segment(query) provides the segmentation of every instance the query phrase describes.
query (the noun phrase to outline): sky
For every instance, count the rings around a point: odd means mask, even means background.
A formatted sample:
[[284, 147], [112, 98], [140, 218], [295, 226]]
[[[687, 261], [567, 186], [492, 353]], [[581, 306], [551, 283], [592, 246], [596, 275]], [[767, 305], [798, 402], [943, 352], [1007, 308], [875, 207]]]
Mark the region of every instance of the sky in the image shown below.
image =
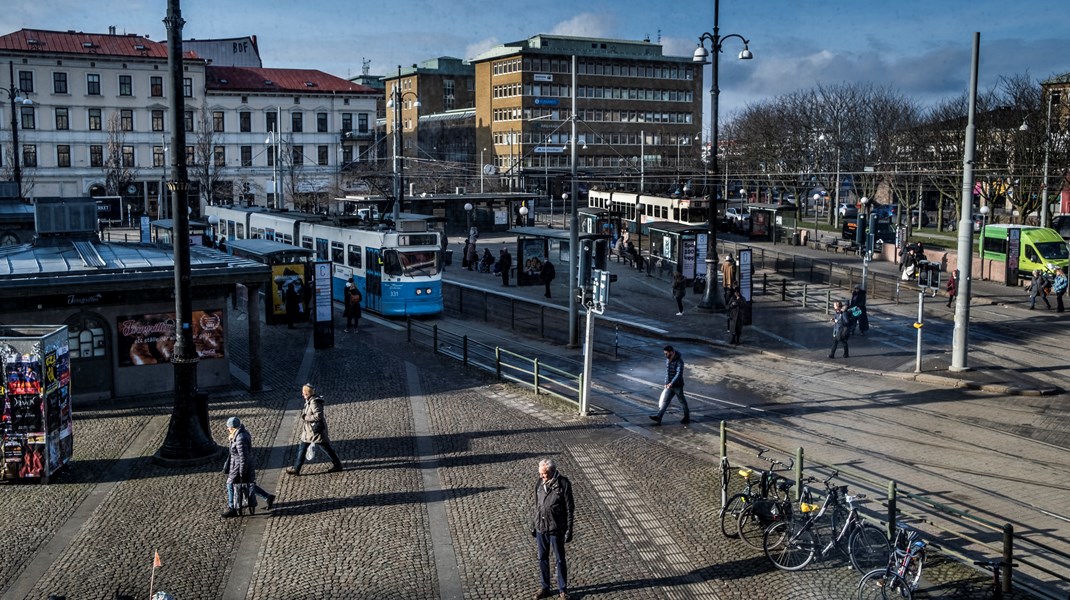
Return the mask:
[[[720, 64], [720, 111], [723, 119], [751, 102], [821, 85], [871, 84], [896, 90], [926, 106], [968, 91], [974, 31], [980, 33], [979, 87], [983, 91], [997, 85], [1000, 77], [1026, 74], [1035, 81], [1070, 72], [1070, 13], [1064, 0], [728, 0], [720, 0], [719, 34], [738, 34], [749, 40], [754, 60], [736, 60], [743, 43], [737, 38], [724, 40]], [[441, 56], [469, 59], [499, 44], [521, 40], [540, 33], [661, 42], [665, 55], [692, 56], [700, 35], [713, 30], [715, 0], [542, 0], [523, 2], [509, 0], [181, 0], [184, 39], [226, 38], [256, 35], [264, 67], [318, 69], [343, 78], [359, 75], [365, 59], [376, 76], [396, 71], [397, 67]], [[137, 33], [165, 42], [167, 0], [39, 0], [18, 3], [18, 10], [0, 10], [0, 33], [28, 28], [106, 33], [111, 25], [121, 33]], [[706, 66], [704, 85], [708, 93], [710, 70]]]

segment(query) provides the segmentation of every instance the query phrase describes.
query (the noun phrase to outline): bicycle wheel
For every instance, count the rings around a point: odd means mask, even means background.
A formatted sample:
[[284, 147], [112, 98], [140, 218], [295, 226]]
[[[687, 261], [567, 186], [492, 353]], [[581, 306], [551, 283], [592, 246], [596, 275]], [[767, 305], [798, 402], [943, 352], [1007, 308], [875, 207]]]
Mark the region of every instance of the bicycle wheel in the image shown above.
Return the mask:
[[764, 532], [767, 525], [755, 514], [755, 507], [754, 503], [749, 503], [740, 513], [737, 521], [738, 535], [747, 545], [757, 549], [762, 549]]
[[891, 552], [891, 547], [884, 533], [877, 527], [868, 523], [861, 523], [850, 534], [848, 544], [848, 551], [851, 563], [858, 572], [863, 572], [878, 568], [888, 563]]
[[763, 539], [763, 550], [768, 559], [778, 568], [789, 571], [794, 571], [804, 568], [813, 558], [817, 548], [817, 543], [813, 533], [808, 529], [793, 533], [792, 523], [785, 521], [772, 524], [765, 532]]
[[905, 569], [901, 574], [903, 578], [912, 590], [916, 590], [919, 583], [923, 567], [926, 553], [923, 549], [915, 555], [907, 564]]
[[720, 524], [722, 533], [725, 537], [732, 538], [738, 536], [738, 521], [739, 515], [746, 506], [750, 504], [748, 499], [743, 493], [737, 493], [730, 498], [723, 509], [720, 516], [721, 521]]
[[862, 578], [858, 586], [856, 598], [860, 600], [912, 600], [912, 591], [903, 578], [885, 568], [881, 568], [870, 571]]
[[[826, 530], [831, 539], [836, 540], [836, 537], [844, 527], [850, 514], [850, 510], [839, 504], [837, 504], [828, 508], [826, 514], [828, 530]], [[848, 554], [848, 545], [849, 535], [845, 535], [843, 538], [836, 541], [836, 548], [845, 554]], [[822, 533], [826, 532], [823, 528]]]

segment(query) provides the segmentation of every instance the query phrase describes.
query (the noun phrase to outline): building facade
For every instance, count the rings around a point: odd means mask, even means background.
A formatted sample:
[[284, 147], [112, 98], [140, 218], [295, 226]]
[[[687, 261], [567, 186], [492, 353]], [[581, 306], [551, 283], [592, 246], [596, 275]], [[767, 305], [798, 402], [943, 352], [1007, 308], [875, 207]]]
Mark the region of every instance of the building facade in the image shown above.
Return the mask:
[[577, 169], [586, 175], [602, 174], [616, 176], [643, 171], [651, 178], [678, 179], [683, 165], [694, 165], [701, 149], [699, 139], [702, 129], [702, 65], [694, 65], [692, 57], [664, 56], [661, 45], [646, 40], [633, 41], [546, 35], [537, 35], [527, 39], [501, 45], [473, 59], [476, 88], [476, 142], [500, 176], [516, 189], [553, 188], [553, 180], [570, 170], [573, 56], [576, 60], [576, 115]]
[[[0, 64], [6, 63], [11, 77], [6, 86], [33, 103], [14, 105], [20, 147], [14, 151], [11, 128], [1, 126], [0, 179], [13, 179], [16, 150], [22, 179], [22, 197], [121, 196], [124, 221], [145, 214], [153, 218], [168, 216], [163, 192], [171, 161], [167, 45], [136, 35], [52, 31], [23, 29], [0, 37]], [[184, 79], [186, 146], [191, 192], [203, 202], [245, 201], [250, 203], [312, 209], [348, 187], [341, 166], [365, 157], [374, 141], [375, 91], [319, 71], [211, 65], [192, 51], [185, 52]], [[0, 123], [9, 124], [14, 102], [0, 105]]]

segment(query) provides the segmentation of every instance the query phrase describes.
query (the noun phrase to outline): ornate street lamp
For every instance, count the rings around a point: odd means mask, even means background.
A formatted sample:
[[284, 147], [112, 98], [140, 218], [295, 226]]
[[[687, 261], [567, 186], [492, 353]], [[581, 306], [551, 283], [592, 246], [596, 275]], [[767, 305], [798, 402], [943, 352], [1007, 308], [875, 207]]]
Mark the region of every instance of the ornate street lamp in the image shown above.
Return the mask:
[[[719, 0], [714, 0], [714, 25], [712, 33], [704, 33], [700, 36], [698, 46], [693, 57], [693, 62], [704, 64], [709, 61], [712, 65], [710, 94], [711, 98], [711, 171], [716, 179], [717, 170], [719, 77], [719, 56], [724, 41], [734, 37], [743, 41], [743, 49], [737, 57], [742, 60], [754, 58], [748, 47], [750, 41], [738, 34], [730, 34], [722, 38], [719, 33]], [[698, 306], [703, 309], [723, 309], [723, 295], [719, 293], [715, 268], [717, 259], [716, 237], [717, 231], [716, 221], [717, 215], [715, 195], [711, 194], [708, 210], [708, 222], [706, 263], [707, 284]], [[710, 50], [703, 44], [710, 41]]]
[[18, 106], [23, 105], [33, 105], [32, 100], [21, 96], [19, 88], [16, 87], [14, 76], [13, 61], [9, 61], [9, 67], [11, 86], [10, 88], [0, 88], [2, 90], [8, 93], [11, 106], [12, 153], [13, 165], [13, 174], [17, 187], [17, 197], [21, 200], [23, 195], [22, 192], [22, 180], [20, 162], [20, 153], [18, 137], [18, 125], [17, 118]]

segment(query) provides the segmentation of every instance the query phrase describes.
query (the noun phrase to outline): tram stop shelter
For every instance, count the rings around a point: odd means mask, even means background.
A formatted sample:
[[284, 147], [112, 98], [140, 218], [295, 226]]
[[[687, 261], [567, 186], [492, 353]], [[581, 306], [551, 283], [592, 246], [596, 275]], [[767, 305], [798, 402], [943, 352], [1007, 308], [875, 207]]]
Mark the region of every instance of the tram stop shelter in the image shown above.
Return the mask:
[[680, 272], [688, 282], [692, 282], [696, 277], [705, 275], [706, 238], [709, 229], [704, 225], [681, 223], [670, 221], [657, 221], [646, 224], [648, 232], [646, 240], [649, 254], [646, 258], [646, 269], [648, 275], [668, 281], [672, 280], [674, 272]]
[[[175, 341], [174, 258], [172, 246], [144, 243], [102, 242], [98, 235], [95, 203], [91, 199], [40, 201], [35, 205], [37, 237], [33, 243], [0, 247], [0, 304], [6, 308], [0, 318], [5, 326], [65, 325], [68, 333], [72, 397], [80, 401], [99, 401], [149, 393], [171, 392], [175, 383], [171, 361]], [[229, 307], [226, 298], [239, 283], [258, 293], [272, 272], [269, 266], [200, 246], [190, 247], [192, 328], [199, 361], [196, 385], [200, 389], [229, 387], [231, 379], [227, 329]], [[260, 303], [253, 302], [248, 305], [249, 387], [257, 390], [262, 384], [260, 349]]]
[[[174, 228], [174, 221], [171, 219], [161, 219], [150, 222], [150, 241], [154, 243], [163, 244], [172, 244], [172, 232]], [[202, 221], [191, 219], [189, 221], [189, 229], [190, 245], [203, 246], [204, 244], [206, 232], [212, 231], [210, 225]]]
[[787, 213], [795, 213], [795, 205], [779, 204], [757, 203], [759, 204], [748, 204], [747, 209], [750, 215], [748, 235], [751, 240], [772, 242], [775, 246], [778, 240], [784, 241], [779, 234], [782, 229], [782, 216]]
[[[517, 285], [541, 285], [539, 278], [539, 270], [542, 262], [548, 259], [560, 266], [568, 265], [570, 261], [570, 232], [565, 230], [536, 227], [514, 227], [508, 232], [517, 235], [517, 245], [514, 260]], [[606, 270], [609, 235], [594, 233], [579, 233], [578, 238], [581, 250], [590, 243], [592, 256], [591, 266], [595, 269]]]

